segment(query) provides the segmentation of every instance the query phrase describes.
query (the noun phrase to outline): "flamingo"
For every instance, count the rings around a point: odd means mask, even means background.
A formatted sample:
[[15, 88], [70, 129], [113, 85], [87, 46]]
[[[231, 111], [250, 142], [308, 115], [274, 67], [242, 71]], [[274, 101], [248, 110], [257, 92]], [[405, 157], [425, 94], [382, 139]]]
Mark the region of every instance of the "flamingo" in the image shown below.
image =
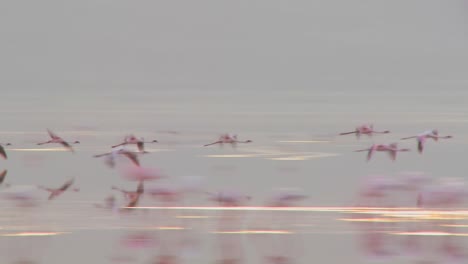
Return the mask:
[[383, 134], [390, 133], [390, 131], [389, 130], [381, 131], [375, 131], [373, 128], [373, 124], [365, 124], [360, 126], [359, 126], [353, 131], [349, 132], [345, 132], [338, 134], [341, 135], [356, 134], [356, 136], [359, 140], [361, 134], [365, 134], [369, 136], [373, 136], [371, 135], [375, 133], [378, 134]]
[[390, 157], [394, 162], [396, 159], [397, 152], [403, 152], [410, 151], [410, 149], [402, 148], [404, 149], [398, 149], [397, 144], [398, 143], [392, 143], [390, 144], [373, 144], [370, 148], [366, 149], [358, 150], [354, 151], [356, 152], [368, 151], [367, 159], [367, 161], [370, 161], [374, 152], [377, 151], [381, 151], [390, 153]]
[[122, 143], [112, 146], [112, 148], [119, 147], [117, 146], [122, 146], [130, 144], [136, 144], [140, 152], [144, 152], [144, 144], [147, 143], [155, 143], [159, 142], [157, 140], [149, 141], [144, 141], [143, 137], [139, 139], [135, 136], [131, 134], [124, 137], [124, 139]]
[[116, 190], [121, 192], [127, 200], [132, 200], [135, 196], [140, 195], [142, 195], [144, 192], [144, 185], [142, 180], [138, 185], [136, 191], [127, 191], [117, 187], [113, 186], [112, 185], [112, 190]]
[[[140, 166], [140, 164], [136, 152], [132, 152], [128, 150], [122, 148], [120, 149], [115, 149], [110, 152], [101, 154], [94, 155], [93, 157], [102, 157], [106, 156], [107, 158], [106, 162], [111, 168], [115, 167], [115, 159], [116, 159], [118, 155], [123, 155], [132, 161], [136, 166]], [[140, 152], [143, 153], [147, 153], [145, 152]]]
[[[37, 145], [40, 145], [52, 143], [58, 143], [62, 145], [67, 149], [74, 153], [74, 151], [71, 145], [66, 141], [65, 140], [54, 133], [49, 129], [47, 129], [47, 131], [51, 139], [51, 140], [43, 142], [37, 143]], [[81, 142], [77, 141], [74, 141], [73, 144], [78, 144]]]
[[401, 140], [412, 139], [410, 138], [415, 138], [417, 139], [418, 147], [418, 151], [421, 155], [422, 154], [426, 140], [426, 139], [430, 138], [434, 140], [434, 141], [438, 141], [439, 137], [441, 139], [448, 139], [453, 137], [451, 135], [443, 136], [439, 136], [438, 130], [436, 129], [432, 129], [434, 130], [429, 130], [425, 131], [418, 135], [409, 137], [401, 138]]
[[250, 143], [253, 141], [251, 140], [240, 141], [237, 139], [237, 135], [223, 134], [217, 139], [219, 140], [208, 144], [203, 145], [206, 146], [208, 146], [216, 144], [220, 144], [221, 146], [226, 143], [226, 144], [230, 144], [234, 147], [237, 143]]
[[[38, 186], [38, 188], [49, 192], [50, 194], [48, 200], [51, 200], [62, 194], [64, 192], [70, 188], [74, 181], [74, 179], [70, 179], [60, 187], [58, 188], [47, 188], [42, 186]], [[73, 191], [78, 192], [79, 190], [78, 188], [74, 188]]]

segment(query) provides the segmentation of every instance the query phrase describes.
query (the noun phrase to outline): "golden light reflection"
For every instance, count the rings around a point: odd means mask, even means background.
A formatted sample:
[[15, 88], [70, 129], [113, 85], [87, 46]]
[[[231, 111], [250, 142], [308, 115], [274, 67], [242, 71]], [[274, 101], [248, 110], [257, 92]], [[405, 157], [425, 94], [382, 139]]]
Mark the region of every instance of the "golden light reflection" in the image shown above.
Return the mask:
[[388, 234], [395, 235], [414, 236], [468, 236], [468, 233], [456, 233], [448, 232], [430, 231], [419, 231], [415, 232], [388, 232]]
[[217, 234], [293, 234], [293, 232], [284, 230], [240, 230], [236, 231], [218, 231], [212, 232], [210, 233]]
[[17, 233], [13, 233], [3, 234], [0, 236], [9, 237], [25, 237], [42, 236], [53, 236], [65, 234], [69, 234], [69, 232], [19, 232]]
[[384, 218], [338, 218], [340, 219], [335, 219], [339, 221], [354, 222], [412, 222], [416, 220], [406, 219], [402, 219]]
[[274, 158], [267, 158], [271, 160], [290, 161], [301, 161], [306, 160], [319, 158], [330, 157], [338, 156], [341, 154], [331, 153], [317, 153], [319, 154], [311, 155], [293, 156], [280, 157]]

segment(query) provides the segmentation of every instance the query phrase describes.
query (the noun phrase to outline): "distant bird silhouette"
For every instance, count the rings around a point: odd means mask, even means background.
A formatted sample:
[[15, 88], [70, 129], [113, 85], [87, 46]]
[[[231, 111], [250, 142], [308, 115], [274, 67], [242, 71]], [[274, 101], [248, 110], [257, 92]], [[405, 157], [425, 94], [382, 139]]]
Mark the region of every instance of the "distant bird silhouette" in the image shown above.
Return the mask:
[[112, 148], [119, 147], [117, 146], [122, 146], [130, 144], [136, 144], [138, 148], [139, 151], [142, 152], [144, 151], [144, 144], [147, 143], [158, 143], [158, 141], [156, 140], [148, 141], [144, 141], [143, 137], [139, 139], [133, 135], [127, 135], [126, 137], [125, 135], [123, 142], [119, 144], [112, 146]]
[[375, 133], [379, 134], [383, 134], [390, 133], [390, 131], [389, 130], [381, 131], [375, 131], [373, 128], [373, 124], [366, 124], [359, 126], [353, 131], [349, 132], [345, 132], [338, 134], [341, 135], [355, 134], [358, 139], [360, 138], [360, 135], [364, 134], [370, 136], [371, 136]]
[[[57, 135], [50, 130], [48, 128], [47, 131], [51, 139], [51, 140], [43, 142], [37, 143], [37, 145], [40, 145], [52, 143], [58, 143], [65, 147], [67, 149], [74, 153], [74, 150], [70, 144], [62, 138]], [[74, 141], [73, 144], [78, 144], [81, 142], [77, 141]]]
[[[74, 182], [74, 179], [70, 179], [60, 187], [58, 188], [47, 188], [42, 186], [38, 186], [38, 188], [46, 191], [50, 193], [48, 200], [51, 200], [57, 197], [69, 189]], [[73, 191], [78, 192], [79, 190], [78, 188], [74, 188]]]
[[205, 146], [209, 146], [211, 145], [220, 144], [221, 146], [224, 144], [230, 144], [234, 147], [235, 147], [237, 143], [250, 143], [253, 141], [251, 140], [240, 141], [237, 139], [237, 135], [224, 134], [220, 136], [217, 141], [207, 144], [203, 145]]
[[438, 139], [446, 139], [451, 138], [453, 137], [449, 135], [445, 136], [439, 136], [438, 131], [437, 129], [435, 129], [431, 130], [425, 131], [418, 135], [409, 137], [401, 138], [401, 140], [411, 139], [412, 138], [416, 138], [417, 140], [418, 148], [418, 152], [421, 153], [422, 153], [424, 149], [424, 145], [426, 141], [426, 139], [433, 139], [434, 141], [438, 141]]

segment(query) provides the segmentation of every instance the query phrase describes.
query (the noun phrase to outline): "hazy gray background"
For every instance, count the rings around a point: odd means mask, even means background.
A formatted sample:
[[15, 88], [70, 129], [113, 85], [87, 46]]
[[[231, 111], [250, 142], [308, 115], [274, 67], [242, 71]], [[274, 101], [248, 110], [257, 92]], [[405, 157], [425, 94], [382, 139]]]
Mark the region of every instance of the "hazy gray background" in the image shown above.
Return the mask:
[[[77, 176], [82, 193], [65, 196], [56, 204], [79, 201], [85, 204], [98, 201], [108, 194], [110, 184], [133, 187], [91, 156], [107, 150], [127, 133], [134, 132], [149, 139], [156, 138], [162, 142], [151, 149], [161, 151], [143, 158], [142, 163], [159, 167], [170, 176], [202, 175], [207, 189], [214, 190], [228, 186], [248, 192], [261, 200], [271, 189], [281, 187], [300, 187], [311, 196], [308, 203], [315, 205], [350, 205], [359, 177], [375, 173], [392, 175], [405, 170], [424, 171], [434, 176], [467, 177], [464, 152], [467, 143], [468, 27], [466, 1], [141, 1], [0, 1], [0, 76], [2, 133], [0, 141], [16, 144], [4, 166], [9, 169], [9, 181], [14, 184], [30, 184], [59, 185], [71, 176]], [[387, 143], [430, 128], [439, 128], [441, 133], [455, 135], [453, 140], [430, 145], [423, 157], [414, 153], [402, 153], [395, 164], [384, 155], [379, 155], [367, 165], [364, 156], [350, 151], [378, 142]], [[310, 250], [311, 256], [330, 263], [362, 263], [350, 237], [310, 237], [310, 248], [324, 246], [327, 239], [343, 254], [324, 254], [324, 250]], [[68, 153], [27, 151], [37, 142], [47, 138], [45, 128], [50, 128], [70, 141], [79, 138], [82, 142], [74, 156]], [[240, 138], [251, 139], [255, 142], [238, 150], [198, 147], [216, 138], [222, 132], [238, 133]], [[391, 129], [393, 134], [358, 141], [352, 136], [337, 138], [335, 133], [347, 131], [364, 122], [374, 122], [377, 129]], [[104, 255], [91, 243], [101, 236], [78, 232], [63, 242], [80, 247], [90, 247], [86, 262], [101, 263]], [[73, 263], [66, 257], [82, 256], [83, 249], [73, 248], [60, 254], [52, 253], [57, 243], [45, 252], [45, 263]], [[206, 155], [251, 154], [252, 158], [213, 158]], [[279, 142], [285, 140], [324, 140], [316, 145]], [[292, 157], [307, 157], [297, 161], [271, 160]], [[327, 153], [332, 157], [314, 159], [316, 154]], [[179, 131], [177, 135], [163, 134], [165, 130]], [[403, 144], [415, 148], [414, 141]]]

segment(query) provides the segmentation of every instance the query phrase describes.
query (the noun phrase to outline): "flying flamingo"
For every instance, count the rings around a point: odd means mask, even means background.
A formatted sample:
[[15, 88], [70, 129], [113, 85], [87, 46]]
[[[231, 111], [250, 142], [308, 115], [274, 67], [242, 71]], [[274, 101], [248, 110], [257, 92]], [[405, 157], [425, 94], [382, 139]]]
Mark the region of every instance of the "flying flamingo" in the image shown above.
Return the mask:
[[390, 131], [389, 130], [381, 131], [375, 131], [373, 128], [373, 124], [368, 125], [366, 124], [359, 126], [353, 131], [349, 132], [345, 132], [338, 134], [341, 135], [356, 134], [356, 136], [359, 140], [361, 134], [365, 134], [369, 136], [373, 136], [371, 135], [375, 133], [378, 134], [383, 134], [390, 133]]
[[419, 153], [422, 153], [424, 148], [424, 144], [426, 141], [426, 139], [430, 138], [434, 140], [434, 141], [438, 141], [439, 137], [441, 139], [446, 139], [451, 138], [453, 137], [449, 135], [447, 136], [439, 136], [438, 131], [437, 129], [435, 129], [431, 130], [425, 131], [418, 135], [409, 137], [401, 138], [401, 140], [411, 139], [412, 138], [416, 138], [418, 143], [418, 149]]
[[398, 143], [393, 143], [389, 144], [373, 144], [370, 148], [366, 149], [358, 150], [354, 151], [356, 152], [368, 151], [367, 160], [368, 162], [372, 157], [373, 153], [376, 151], [380, 151], [389, 153], [392, 160], [395, 161], [396, 159], [397, 152], [403, 152], [410, 151], [410, 149], [405, 149], [407, 148], [402, 149], [398, 149], [397, 144]]
[[[45, 142], [37, 143], [37, 145], [49, 144], [50, 143], [58, 143], [62, 145], [67, 149], [74, 153], [74, 151], [71, 145], [63, 139], [51, 131], [52, 130], [47, 129], [47, 131], [51, 139], [51, 140]], [[76, 141], [72, 143], [74, 144], [78, 144], [81, 142], [77, 141]]]
[[115, 149], [110, 152], [96, 155], [92, 156], [97, 158], [106, 156], [107, 158], [106, 162], [111, 168], [115, 167], [115, 159], [116, 159], [118, 155], [122, 155], [126, 157], [132, 161], [135, 165], [140, 166], [140, 164], [136, 153], [139, 153], [137, 152], [132, 152], [128, 150], [121, 148], [123, 149]]
[[221, 146], [224, 144], [230, 144], [234, 147], [237, 143], [250, 143], [253, 141], [251, 140], [240, 141], [237, 139], [237, 135], [223, 134], [217, 139], [219, 140], [208, 144], [203, 145], [206, 146], [208, 146], [216, 144], [220, 144]]
[[136, 144], [140, 152], [144, 152], [144, 144], [147, 143], [155, 143], [159, 142], [157, 140], [149, 141], [144, 141], [143, 137], [139, 139], [135, 136], [131, 134], [124, 137], [124, 139], [122, 143], [112, 146], [112, 148], [119, 147], [117, 146], [122, 146], [130, 144]]
[[121, 192], [127, 200], [132, 200], [135, 196], [142, 195], [144, 192], [144, 185], [142, 180], [138, 185], [136, 191], [127, 191], [117, 187], [113, 186], [112, 185], [112, 190], [116, 190]]
[[[50, 194], [48, 200], [51, 200], [62, 194], [64, 192], [70, 188], [74, 181], [74, 179], [71, 179], [58, 188], [47, 188], [42, 186], [38, 186], [38, 188], [42, 189], [49, 192]], [[73, 191], [78, 192], [79, 190], [78, 188], [74, 188]]]

